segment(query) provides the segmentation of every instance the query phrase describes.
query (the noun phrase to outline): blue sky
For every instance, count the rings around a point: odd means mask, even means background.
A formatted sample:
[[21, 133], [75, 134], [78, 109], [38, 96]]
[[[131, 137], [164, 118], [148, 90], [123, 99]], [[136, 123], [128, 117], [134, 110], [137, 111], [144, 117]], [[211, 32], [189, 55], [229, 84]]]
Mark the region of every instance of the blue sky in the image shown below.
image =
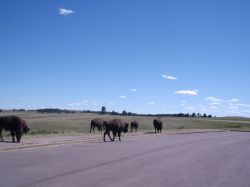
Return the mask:
[[0, 108], [7, 109], [18, 108], [33, 109], [49, 107], [88, 110], [99, 110], [105, 105], [108, 111], [114, 110], [119, 112], [123, 110], [140, 113], [165, 113], [194, 112], [207, 113], [219, 116], [250, 116], [250, 1], [244, 0], [170, 0], [150, 0], [82, 0], [61, 1], [57, 0], [23, 0], [1, 0], [0, 5], [0, 71], [1, 77]]

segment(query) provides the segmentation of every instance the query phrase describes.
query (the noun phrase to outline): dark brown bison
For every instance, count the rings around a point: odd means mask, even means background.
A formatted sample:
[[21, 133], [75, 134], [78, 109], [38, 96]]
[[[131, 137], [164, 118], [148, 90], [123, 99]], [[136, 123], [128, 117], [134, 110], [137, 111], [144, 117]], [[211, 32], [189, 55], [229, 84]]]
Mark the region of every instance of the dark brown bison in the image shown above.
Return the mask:
[[29, 130], [28, 125], [27, 127], [26, 121], [21, 119], [20, 117], [14, 116], [2, 116], [4, 117], [0, 117], [0, 135], [1, 141], [4, 141], [2, 137], [2, 130], [4, 129], [6, 131], [10, 131], [10, 133], [12, 137], [12, 142], [15, 142], [15, 135], [18, 143], [21, 139], [23, 133], [27, 133]]
[[154, 127], [155, 131], [155, 134], [156, 132], [161, 133], [162, 127], [162, 121], [159, 119], [154, 119], [153, 122]]
[[[120, 137], [122, 132], [125, 133], [129, 132], [128, 131], [129, 124], [124, 121], [125, 120], [119, 119], [114, 119], [110, 121], [105, 121], [104, 124], [105, 128], [104, 137], [104, 142], [106, 141], [105, 138], [105, 137], [107, 133], [111, 141], [114, 141], [115, 138], [118, 133], [119, 141], [121, 141], [121, 138]], [[113, 134], [113, 140], [110, 135], [110, 130]]]
[[105, 120], [99, 119], [93, 119], [92, 121], [91, 119], [90, 134], [92, 130], [95, 132], [95, 127], [97, 127], [99, 132], [102, 132], [103, 127], [104, 129], [104, 123], [103, 125], [104, 121]]
[[139, 126], [139, 123], [136, 121], [132, 121], [130, 125], [130, 127], [131, 131], [129, 132], [133, 132], [133, 128], [134, 129], [136, 133]]

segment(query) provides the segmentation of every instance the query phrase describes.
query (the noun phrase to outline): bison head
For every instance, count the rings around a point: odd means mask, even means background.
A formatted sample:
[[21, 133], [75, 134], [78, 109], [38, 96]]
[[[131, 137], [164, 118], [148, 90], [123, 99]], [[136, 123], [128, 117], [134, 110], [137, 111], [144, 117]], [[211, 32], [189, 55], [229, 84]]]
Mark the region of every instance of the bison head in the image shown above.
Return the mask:
[[24, 126], [23, 132], [25, 133], [29, 132], [30, 129], [26, 126], [25, 128]]
[[29, 132], [30, 129], [29, 129], [25, 120], [23, 120], [21, 121], [22, 131], [25, 133]]

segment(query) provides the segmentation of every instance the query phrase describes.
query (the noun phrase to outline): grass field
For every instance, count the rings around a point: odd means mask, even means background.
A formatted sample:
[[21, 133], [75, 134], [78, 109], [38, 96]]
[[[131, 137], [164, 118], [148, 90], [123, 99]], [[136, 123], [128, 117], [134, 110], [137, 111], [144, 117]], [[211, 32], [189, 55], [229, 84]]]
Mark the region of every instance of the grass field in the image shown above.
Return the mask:
[[[9, 115], [16, 115], [26, 120], [30, 129], [29, 135], [46, 134], [66, 134], [87, 133], [89, 132], [90, 124], [91, 119], [96, 118], [102, 118], [105, 120], [116, 118], [121, 118], [130, 123], [133, 120], [137, 120], [140, 125], [138, 131], [154, 132], [152, 124], [154, 117], [128, 116], [120, 116], [102, 115], [87, 113], [77, 113], [71, 114], [59, 113], [47, 113], [43, 114], [36, 112], [1, 112], [0, 116]], [[162, 118], [163, 124], [163, 130], [189, 129], [218, 129], [239, 130], [246, 131], [250, 130], [250, 118], [231, 117], [219, 118], [189, 118], [166, 117]], [[3, 132], [3, 136], [8, 136], [9, 133]]]

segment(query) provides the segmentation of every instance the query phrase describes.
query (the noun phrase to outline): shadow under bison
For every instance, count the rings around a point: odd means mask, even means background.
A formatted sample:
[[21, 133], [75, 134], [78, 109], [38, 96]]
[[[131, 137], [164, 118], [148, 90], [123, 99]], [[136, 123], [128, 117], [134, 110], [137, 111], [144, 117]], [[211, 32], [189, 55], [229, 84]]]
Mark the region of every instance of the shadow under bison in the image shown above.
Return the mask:
[[12, 137], [12, 142], [15, 142], [15, 135], [18, 143], [21, 139], [23, 133], [27, 133], [29, 130], [28, 125], [27, 127], [26, 121], [21, 119], [20, 117], [14, 116], [2, 116], [4, 117], [0, 117], [0, 135], [1, 141], [4, 141], [2, 137], [2, 130], [4, 129], [6, 131], [10, 131], [10, 133]]
[[[110, 121], [106, 121], [104, 122], [105, 130], [103, 139], [105, 143], [106, 140], [105, 139], [106, 134], [108, 135], [111, 141], [114, 141], [115, 138], [118, 133], [119, 141], [121, 141], [121, 138], [120, 137], [122, 132], [125, 133], [129, 132], [128, 131], [129, 124], [124, 121], [125, 120], [119, 119], [114, 119]], [[111, 138], [110, 133], [111, 131], [113, 134], [113, 139]]]

